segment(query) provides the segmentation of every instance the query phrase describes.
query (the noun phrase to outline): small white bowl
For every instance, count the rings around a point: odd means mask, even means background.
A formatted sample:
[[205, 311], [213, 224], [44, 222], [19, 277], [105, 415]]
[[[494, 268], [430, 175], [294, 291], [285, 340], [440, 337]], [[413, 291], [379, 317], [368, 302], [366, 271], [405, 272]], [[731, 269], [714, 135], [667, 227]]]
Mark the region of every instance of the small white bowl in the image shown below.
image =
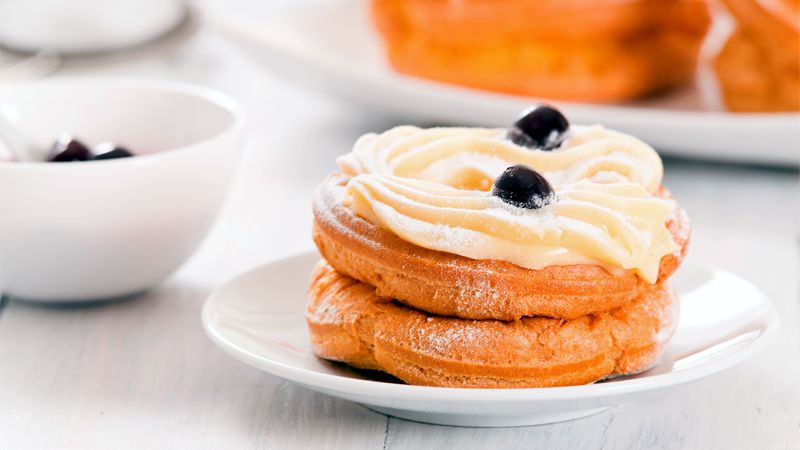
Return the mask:
[[138, 156], [112, 160], [63, 163], [0, 162], [0, 291], [13, 297], [45, 301], [80, 301], [113, 298], [143, 291], [164, 279], [194, 252], [208, 231], [220, 209], [239, 160], [243, 134], [243, 117], [233, 100], [207, 89], [173, 82], [123, 79], [84, 78], [17, 85], [0, 89], [0, 112], [43, 145], [49, 145], [64, 131], [91, 146], [108, 140], [127, 148]]

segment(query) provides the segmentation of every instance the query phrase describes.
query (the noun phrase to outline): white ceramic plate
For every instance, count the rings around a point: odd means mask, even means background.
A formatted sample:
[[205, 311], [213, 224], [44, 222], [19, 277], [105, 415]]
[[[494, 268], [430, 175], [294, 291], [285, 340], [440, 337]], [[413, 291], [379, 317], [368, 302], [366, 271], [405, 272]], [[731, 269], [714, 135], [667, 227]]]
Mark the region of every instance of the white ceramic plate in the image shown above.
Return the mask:
[[642, 374], [584, 386], [529, 389], [464, 389], [415, 386], [369, 379], [365, 374], [316, 358], [311, 352], [304, 316], [307, 283], [311, 269], [319, 257], [317, 253], [308, 253], [263, 265], [232, 280], [213, 293], [204, 306], [202, 320], [208, 335], [225, 351], [240, 360], [264, 371], [314, 390], [359, 403], [379, 412], [406, 419], [436, 424], [485, 427], [533, 425], [574, 419], [596, 413], [618, 404], [639, 399], [718, 372], [743, 361], [765, 345], [777, 329], [778, 320], [776, 311], [764, 294], [749, 283], [727, 272], [695, 266], [682, 267], [674, 279], [673, 285], [681, 297], [681, 319], [666, 356], [659, 365]]
[[[341, 0], [316, 1], [277, 12], [265, 3], [248, 0], [223, 1], [203, 0], [198, 4], [208, 21], [228, 35], [251, 56], [271, 69], [306, 85], [349, 101], [402, 115], [404, 120], [416, 123], [447, 123], [468, 125], [507, 126], [525, 108], [537, 100], [533, 98], [498, 94], [448, 85], [400, 75], [391, 70], [385, 60], [379, 39], [370, 22], [365, 1]], [[574, 123], [598, 123], [633, 134], [666, 153], [687, 156], [727, 160], [794, 165], [800, 164], [800, 113], [736, 114], [719, 111], [713, 79], [704, 71], [697, 84], [704, 89], [692, 86], [659, 98], [625, 105], [602, 105], [556, 102]]]

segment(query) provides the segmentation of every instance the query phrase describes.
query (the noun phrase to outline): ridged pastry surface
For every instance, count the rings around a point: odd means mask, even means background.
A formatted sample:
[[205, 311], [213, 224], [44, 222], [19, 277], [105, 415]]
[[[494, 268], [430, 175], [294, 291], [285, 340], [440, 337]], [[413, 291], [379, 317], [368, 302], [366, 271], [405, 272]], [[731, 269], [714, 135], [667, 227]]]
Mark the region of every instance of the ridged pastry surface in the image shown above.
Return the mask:
[[478, 321], [434, 316], [396, 303], [375, 293], [374, 287], [341, 274], [322, 260], [311, 276], [307, 319], [314, 352], [323, 358], [341, 361], [356, 367], [385, 371], [411, 384], [471, 388], [507, 388], [540, 387], [585, 384], [611, 376], [637, 373], [649, 368], [657, 362], [677, 322], [677, 300], [664, 284], [652, 285], [633, 301], [622, 307], [598, 314], [569, 320], [530, 318], [508, 322], [493, 320]]
[[[618, 307], [634, 299], [652, 285], [631, 271], [604, 267], [594, 264], [555, 265], [540, 269], [529, 269], [510, 262], [493, 259], [473, 259], [453, 253], [425, 248], [405, 240], [396, 234], [357, 215], [341, 202], [349, 176], [336, 174], [325, 180], [316, 192], [313, 203], [314, 216], [313, 239], [321, 254], [337, 271], [375, 287], [379, 295], [396, 299], [415, 308], [436, 314], [463, 318], [512, 320], [527, 316], [542, 316], [569, 319]], [[689, 226], [684, 214], [679, 214], [667, 225], [679, 250], [661, 259], [657, 284], [666, 281], [682, 262], [689, 240]]]

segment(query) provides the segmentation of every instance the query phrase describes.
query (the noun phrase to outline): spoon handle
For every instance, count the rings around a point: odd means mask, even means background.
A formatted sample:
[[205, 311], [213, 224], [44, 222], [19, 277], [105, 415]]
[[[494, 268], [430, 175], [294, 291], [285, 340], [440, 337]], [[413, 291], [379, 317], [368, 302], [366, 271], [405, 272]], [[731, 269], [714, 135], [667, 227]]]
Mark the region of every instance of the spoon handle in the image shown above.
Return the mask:
[[43, 153], [39, 147], [35, 145], [29, 137], [23, 134], [0, 114], [0, 141], [2, 141], [17, 161], [42, 161], [44, 158]]

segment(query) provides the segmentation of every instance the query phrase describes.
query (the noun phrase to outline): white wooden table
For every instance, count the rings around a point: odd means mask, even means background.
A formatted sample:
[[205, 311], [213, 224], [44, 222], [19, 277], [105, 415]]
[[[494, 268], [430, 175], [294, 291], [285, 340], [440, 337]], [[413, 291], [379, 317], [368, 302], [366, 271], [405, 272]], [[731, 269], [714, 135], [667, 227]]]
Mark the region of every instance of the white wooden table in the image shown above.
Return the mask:
[[203, 29], [176, 45], [97, 67], [90, 62], [69, 63], [53, 76], [88, 72], [167, 77], [210, 85], [238, 99], [249, 114], [250, 134], [242, 170], [221, 218], [199, 253], [169, 281], [141, 297], [123, 302], [82, 306], [43, 306], [10, 301], [0, 311], [0, 448], [276, 448], [412, 449], [429, 448], [636, 448], [755, 449], [800, 448], [800, 301], [798, 297], [798, 172], [672, 160], [666, 160], [666, 182], [694, 220], [690, 259], [730, 270], [752, 280], [769, 294], [781, 313], [782, 325], [778, 338], [765, 351], [740, 366], [677, 390], [673, 394], [628, 404], [585, 419], [545, 426], [507, 429], [476, 429], [433, 426], [384, 417], [360, 406], [303, 389], [239, 363], [215, 347], [201, 331], [200, 307], [212, 288], [248, 267], [313, 247], [309, 237], [311, 213], [309, 203], [313, 188], [333, 167], [334, 156], [346, 152], [361, 133], [389, 128], [400, 120], [338, 104], [288, 84], [251, 65], [214, 33]]

